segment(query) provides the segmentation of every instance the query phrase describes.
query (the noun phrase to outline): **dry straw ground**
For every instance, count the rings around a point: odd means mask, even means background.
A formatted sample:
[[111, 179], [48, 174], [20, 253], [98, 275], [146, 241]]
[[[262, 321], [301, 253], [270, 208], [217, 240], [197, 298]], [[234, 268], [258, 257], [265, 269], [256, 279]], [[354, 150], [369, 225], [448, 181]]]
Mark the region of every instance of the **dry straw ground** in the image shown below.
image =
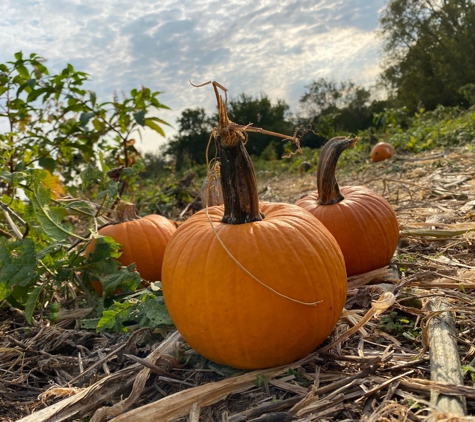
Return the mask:
[[[28, 327], [22, 315], [12, 310], [0, 310], [0, 421], [83, 421], [149, 421], [377, 421], [474, 420], [475, 410], [475, 184], [475, 154], [465, 147], [448, 152], [437, 151], [405, 159], [401, 157], [366, 167], [364, 171], [340, 175], [340, 185], [356, 184], [369, 186], [387, 198], [396, 210], [402, 232], [399, 247], [390, 267], [349, 279], [348, 301], [341, 319], [330, 339], [310, 356], [289, 366], [246, 373], [217, 365], [202, 358], [189, 349], [176, 332], [162, 333], [141, 329], [125, 335], [100, 334], [74, 328], [83, 311], [61, 313], [59, 324]], [[259, 180], [260, 197], [265, 200], [292, 202], [315, 186], [314, 175], [307, 174]]]

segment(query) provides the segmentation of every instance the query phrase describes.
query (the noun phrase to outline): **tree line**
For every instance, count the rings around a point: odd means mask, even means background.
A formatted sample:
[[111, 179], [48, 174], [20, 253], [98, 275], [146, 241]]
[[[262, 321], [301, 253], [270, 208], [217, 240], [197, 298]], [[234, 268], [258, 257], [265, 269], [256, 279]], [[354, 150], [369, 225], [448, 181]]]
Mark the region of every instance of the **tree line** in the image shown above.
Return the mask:
[[[302, 146], [317, 148], [334, 135], [357, 134], [361, 131], [377, 129], [381, 122], [374, 118], [388, 109], [405, 108], [409, 114], [421, 109], [432, 110], [439, 106], [468, 108], [475, 101], [475, 3], [471, 0], [390, 0], [381, 15], [378, 30], [383, 40], [382, 71], [374, 87], [368, 88], [356, 85], [351, 81], [337, 82], [324, 78], [314, 81], [308, 85], [300, 99], [297, 112], [292, 115], [288, 104], [282, 100], [273, 101], [264, 93], [257, 97], [241, 94], [229, 101], [229, 116], [231, 120], [243, 124], [251, 122], [257, 127], [269, 128], [278, 132], [291, 134], [300, 128], [304, 134], [301, 139]], [[162, 148], [161, 155], [173, 159], [177, 171], [205, 162], [203, 151], [213, 127], [217, 125], [217, 114], [208, 115], [203, 108], [185, 109], [177, 121], [178, 133]], [[284, 147], [282, 142], [261, 134], [251, 133], [247, 147], [250, 154], [259, 157], [281, 157]]]

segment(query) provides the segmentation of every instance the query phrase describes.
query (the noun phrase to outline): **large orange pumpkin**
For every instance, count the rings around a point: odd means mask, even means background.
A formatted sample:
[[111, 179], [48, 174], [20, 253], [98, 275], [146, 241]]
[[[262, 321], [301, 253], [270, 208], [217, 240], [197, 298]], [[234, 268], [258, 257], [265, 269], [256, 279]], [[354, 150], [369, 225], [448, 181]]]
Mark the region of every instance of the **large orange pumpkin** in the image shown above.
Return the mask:
[[366, 187], [358, 186], [351, 186], [339, 188], [335, 175], [336, 163], [342, 151], [354, 144], [357, 140], [341, 137], [336, 137], [327, 142], [321, 152], [317, 168], [317, 191], [313, 192], [295, 203], [309, 211], [323, 223], [333, 235], [340, 246], [344, 256], [348, 276], [359, 274], [383, 267], [389, 263], [396, 249], [399, 236], [398, 222], [394, 211], [390, 204], [380, 195]]
[[254, 168], [243, 144], [244, 134], [227, 119], [222, 100], [218, 97], [220, 120], [216, 138], [221, 164], [221, 177], [224, 205], [210, 207], [195, 214], [179, 227], [166, 248], [163, 264], [162, 287], [166, 306], [175, 325], [183, 337], [195, 351], [216, 362], [243, 369], [265, 368], [289, 363], [310, 353], [330, 335], [340, 317], [346, 298], [347, 283], [343, 257], [335, 240], [325, 227], [308, 212], [294, 205], [279, 203], [259, 203]]
[[[111, 236], [117, 243], [121, 244], [121, 254], [118, 260], [122, 265], [126, 266], [135, 263], [137, 270], [142, 278], [147, 281], [161, 281], [162, 263], [163, 257], [166, 246], [176, 229], [176, 225], [165, 217], [157, 215], [148, 215], [141, 218], [136, 215], [134, 204], [122, 203], [118, 205], [117, 214], [117, 223], [100, 229], [98, 233], [103, 236]], [[103, 290], [102, 284], [98, 281], [92, 281], [92, 285], [98, 294], [102, 296]], [[86, 249], [86, 254], [92, 252], [95, 246], [95, 241], [93, 238]]]

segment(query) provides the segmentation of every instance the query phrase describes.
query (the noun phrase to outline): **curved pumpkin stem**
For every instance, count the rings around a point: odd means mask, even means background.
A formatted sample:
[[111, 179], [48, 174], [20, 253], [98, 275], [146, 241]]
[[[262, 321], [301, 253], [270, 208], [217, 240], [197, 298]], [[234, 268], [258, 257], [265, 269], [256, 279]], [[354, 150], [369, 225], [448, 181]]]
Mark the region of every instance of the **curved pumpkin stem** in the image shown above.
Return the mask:
[[141, 218], [136, 213], [136, 208], [134, 204], [121, 201], [118, 205], [116, 211], [116, 219], [117, 217], [115, 224], [118, 224], [139, 219]]
[[228, 117], [226, 106], [217, 90], [217, 86], [213, 84], [218, 104], [219, 124], [215, 132], [215, 134], [220, 160], [220, 169], [224, 208], [223, 222], [229, 224], [242, 224], [254, 221], [261, 221], [262, 217], [259, 210], [259, 202], [257, 188], [257, 183], [252, 162], [243, 144], [247, 139], [247, 134], [239, 129], [233, 127], [231, 122]]
[[337, 203], [344, 199], [343, 195], [341, 195], [335, 174], [338, 160], [342, 152], [351, 146], [355, 145], [358, 139], [358, 138], [336, 137], [329, 140], [322, 149], [317, 166], [317, 176], [318, 202], [319, 205], [329, 205]]

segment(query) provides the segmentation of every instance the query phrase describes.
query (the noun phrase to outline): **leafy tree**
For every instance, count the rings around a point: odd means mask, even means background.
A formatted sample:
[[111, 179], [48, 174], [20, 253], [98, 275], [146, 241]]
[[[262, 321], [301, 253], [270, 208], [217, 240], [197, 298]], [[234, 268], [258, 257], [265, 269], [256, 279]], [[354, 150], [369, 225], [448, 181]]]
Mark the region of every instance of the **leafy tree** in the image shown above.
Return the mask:
[[378, 101], [372, 101], [372, 95], [370, 91], [349, 81], [338, 83], [321, 78], [306, 87], [306, 91], [300, 100], [300, 114], [298, 121], [301, 125], [304, 121], [312, 125], [314, 130], [323, 138], [323, 142], [315, 134], [309, 133], [302, 140], [303, 146], [311, 146], [312, 141], [318, 148], [327, 139], [335, 136], [337, 132], [354, 133], [367, 128], [372, 125], [372, 112], [383, 108]]
[[[178, 128], [178, 134], [164, 147], [164, 154], [172, 157], [175, 162], [176, 169], [179, 171], [189, 168], [196, 164], [202, 164], [206, 163], [206, 158], [205, 151], [212, 131], [215, 124], [215, 120], [207, 116], [204, 108], [198, 108], [194, 109], [185, 109], [177, 120]], [[210, 154], [210, 158], [214, 155], [213, 145]]]
[[[203, 108], [185, 109], [178, 121], [178, 134], [165, 146], [164, 153], [175, 160], [176, 170], [181, 171], [191, 167], [196, 164], [206, 164], [206, 147], [213, 129], [218, 123], [218, 115], [208, 116]], [[293, 135], [293, 125], [290, 120], [289, 107], [284, 101], [278, 100], [274, 105], [264, 93], [258, 98], [243, 94], [228, 101], [228, 115], [233, 122], [244, 125], [248, 124], [276, 132]], [[256, 133], [249, 133], [249, 140], [246, 146], [250, 154], [260, 156], [271, 144], [271, 149], [275, 149], [278, 156], [282, 156], [284, 149], [282, 142], [268, 135]], [[213, 158], [215, 153], [214, 144], [211, 142], [208, 154], [209, 159]]]
[[[228, 106], [228, 113], [229, 117], [233, 122], [244, 125], [251, 124], [255, 127], [261, 128], [284, 134], [292, 135], [294, 130], [290, 119], [289, 106], [282, 100], [278, 100], [274, 105], [266, 94], [262, 94], [257, 99], [243, 93], [229, 101]], [[250, 155], [260, 156], [265, 149], [272, 143], [275, 147], [278, 158], [283, 155], [285, 146], [281, 141], [271, 137], [272, 136], [256, 133], [248, 133], [249, 139], [246, 147]]]
[[408, 106], [413, 112], [422, 105], [427, 109], [433, 109], [439, 104], [444, 106], [467, 105], [459, 88], [475, 81], [475, 3], [471, 0], [390, 0], [380, 19], [382, 35], [385, 43], [384, 48], [385, 55], [384, 70], [381, 76], [383, 81], [395, 97], [398, 106]]

